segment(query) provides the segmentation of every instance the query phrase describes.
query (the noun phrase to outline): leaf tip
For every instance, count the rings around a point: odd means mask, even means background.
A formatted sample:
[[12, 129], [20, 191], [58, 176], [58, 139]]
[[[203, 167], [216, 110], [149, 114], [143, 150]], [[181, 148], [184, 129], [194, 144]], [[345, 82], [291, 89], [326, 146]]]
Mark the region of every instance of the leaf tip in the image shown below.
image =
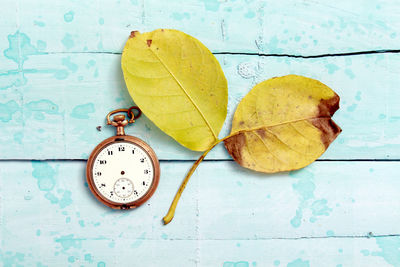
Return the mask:
[[342, 131], [342, 129], [330, 118], [316, 118], [311, 120], [311, 122], [315, 127], [319, 129], [321, 133], [320, 138], [326, 149], [329, 147], [329, 146], [336, 138]]
[[339, 108], [340, 97], [335, 93], [332, 97], [327, 99], [321, 99], [318, 107], [318, 111], [317, 118], [311, 120], [312, 124], [316, 127], [321, 131], [321, 141], [324, 145], [327, 149], [329, 146], [336, 138], [342, 131], [342, 130], [331, 118], [334, 114]]
[[129, 38], [132, 38], [136, 36], [139, 32], [140, 31], [134, 30], [136, 31], [131, 31]]
[[340, 96], [335, 93], [334, 92], [334, 96], [328, 99], [321, 99], [321, 100], [318, 106], [318, 110], [319, 116], [333, 116], [333, 115], [339, 108]]

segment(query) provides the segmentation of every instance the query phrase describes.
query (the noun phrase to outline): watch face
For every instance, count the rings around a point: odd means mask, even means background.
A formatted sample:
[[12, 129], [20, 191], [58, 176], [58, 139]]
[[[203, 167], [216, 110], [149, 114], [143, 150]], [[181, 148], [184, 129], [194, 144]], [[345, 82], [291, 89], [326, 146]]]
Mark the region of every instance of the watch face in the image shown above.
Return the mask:
[[93, 186], [97, 192], [104, 200], [118, 204], [125, 204], [137, 201], [144, 197], [152, 188], [155, 178], [155, 163], [152, 158], [142, 146], [128, 141], [116, 141], [105, 145], [93, 159], [91, 173]]

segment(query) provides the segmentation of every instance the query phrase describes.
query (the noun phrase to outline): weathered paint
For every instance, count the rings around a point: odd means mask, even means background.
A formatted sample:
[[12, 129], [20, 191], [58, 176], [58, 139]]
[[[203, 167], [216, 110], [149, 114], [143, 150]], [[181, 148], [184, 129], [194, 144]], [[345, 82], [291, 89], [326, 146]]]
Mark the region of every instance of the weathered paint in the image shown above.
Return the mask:
[[[102, 261], [107, 265], [125, 265], [135, 257], [147, 264], [161, 264], [166, 260], [174, 262], [176, 266], [195, 266], [196, 261], [201, 266], [242, 264], [247, 263], [251, 266], [279, 266], [285, 266], [290, 263], [294, 266], [320, 266], [322, 257], [328, 263], [355, 266], [359, 263], [370, 262], [380, 266], [398, 266], [400, 239], [398, 235], [400, 197], [398, 193], [400, 164], [395, 162], [316, 162], [306, 169], [290, 173], [267, 175], [246, 170], [231, 162], [204, 162], [195, 174], [183, 195], [173, 222], [165, 227], [160, 224], [174, 192], [181, 181], [182, 175], [190, 166], [191, 162], [161, 162], [163, 175], [157, 192], [144, 206], [132, 211], [117, 211], [109, 209], [96, 201], [85, 185], [84, 169], [85, 161], [25, 162], [0, 162], [0, 193], [2, 197], [1, 215], [2, 262], [12, 259], [17, 263], [27, 264], [38, 261], [45, 265], [68, 262], [69, 257], [74, 257], [75, 262], [93, 266]], [[300, 208], [302, 213], [299, 225], [293, 225], [292, 221]], [[119, 251], [129, 252], [131, 257], [113, 257]], [[25, 255], [21, 263], [14, 253], [21, 253]], [[314, 209], [315, 203], [321, 201], [323, 208]], [[54, 195], [55, 202], [48, 198], [48, 192]], [[358, 175], [354, 176], [353, 169], [358, 169]], [[375, 216], [370, 216], [372, 209]]]
[[[0, 87], [8, 87], [2, 93], [0, 100], [0, 127], [7, 129], [7, 134], [0, 139], [0, 143], [3, 148], [0, 152], [1, 158], [51, 159], [70, 158], [78, 159], [86, 157], [97, 143], [114, 134], [112, 127], [105, 126], [105, 115], [112, 109], [131, 106], [133, 103], [125, 87], [119, 65], [120, 55], [89, 54], [69, 55], [50, 54], [30, 56], [23, 63], [24, 74], [19, 74], [17, 63], [13, 62], [15, 69], [5, 73], [17, 72], [0, 77]], [[400, 128], [400, 108], [397, 104], [400, 94], [397, 88], [400, 78], [396, 71], [387, 71], [399, 69], [400, 56], [395, 54], [387, 54], [382, 59], [382, 55], [368, 55], [311, 59], [291, 59], [236, 55], [217, 56], [222, 65], [229, 82], [229, 98], [228, 115], [220, 137], [226, 136], [229, 132], [232, 116], [240, 100], [252, 87], [255, 83], [267, 78], [294, 73], [311, 77], [322, 81], [335, 90], [341, 97], [341, 107], [333, 118], [344, 130], [338, 138], [322, 157], [326, 159], [369, 159], [395, 159], [400, 157], [400, 134], [396, 129]], [[158, 129], [153, 123], [144, 116], [133, 125], [127, 128], [127, 133], [137, 136], [150, 144], [161, 159], [196, 159], [199, 155], [181, 146]], [[238, 74], [237, 66], [244, 62], [251, 63], [254, 68], [261, 68], [252, 79], [244, 78]], [[210, 159], [230, 158], [223, 146], [219, 146], [206, 157]], [[344, 73], [349, 63], [358, 79], [351, 79]], [[324, 68], [330, 61], [340, 69], [331, 74], [329, 68]], [[22, 132], [23, 137], [14, 141], [14, 134]], [[96, 126], [103, 126], [101, 131], [96, 130]], [[36, 119], [41, 119], [42, 123], [37, 123]], [[42, 104], [39, 110], [37, 102]]]
[[[3, 12], [5, 17], [3, 31], [11, 31], [17, 26], [24, 30], [28, 29], [36, 36], [48, 35], [48, 52], [76, 51], [120, 52], [131, 30], [149, 31], [158, 28], [172, 28], [181, 30], [198, 38], [213, 51], [224, 51], [266, 53], [299, 54], [308, 55], [382, 49], [397, 49], [400, 38], [400, 17], [396, 3], [390, 0], [385, 0], [380, 2], [359, 0], [349, 1], [337, 1], [333, 4], [325, 1], [310, 2], [297, 0], [279, 1], [250, 1], [244, 0], [230, 1], [208, 0], [174, 0], [163, 2], [156, 0], [109, 1], [101, 5], [89, 4], [71, 1], [65, 2], [57, 1], [48, 6], [47, 0], [39, 0], [32, 4], [22, 4], [17, 1], [5, 0], [8, 12]], [[74, 46], [65, 46], [59, 41], [64, 39], [66, 32], [69, 39], [73, 41]], [[44, 11], [43, 6], [47, 7], [51, 12]]]
[[[163, 162], [161, 183], [154, 197], [140, 209], [124, 213], [106, 209], [90, 195], [84, 180], [84, 161], [1, 161], [5, 159], [85, 159], [97, 143], [113, 134], [113, 129], [105, 126], [104, 115], [112, 109], [133, 105], [125, 89], [120, 68], [120, 51], [132, 30], [149, 31], [159, 28], [174, 28], [195, 36], [214, 52], [256, 53], [253, 55], [217, 55], [229, 83], [229, 114], [220, 138], [229, 132], [232, 115], [240, 99], [258, 82], [276, 76], [298, 74], [321, 80], [341, 95], [341, 108], [333, 119], [345, 130], [322, 157], [326, 159], [399, 159], [400, 155], [399, 54], [333, 56], [310, 59], [282, 57], [261, 57], [257, 54], [311, 55], [355, 52], [380, 49], [399, 49], [400, 13], [396, 1], [337, 1], [333, 4], [325, 1], [247, 1], [192, 0], [184, 1], [133, 0], [107, 1], [100, 5], [78, 1], [37, 1], [33, 3], [11, 0], [2, 0], [0, 33], [0, 259], [1, 266], [132, 266], [132, 259], [140, 261], [142, 266], [251, 266], [400, 266], [399, 211], [399, 162], [318, 162], [303, 170], [286, 174], [266, 175], [244, 170], [232, 162], [206, 162], [201, 164], [184, 193], [174, 221], [165, 228], [160, 222], [190, 162]], [[199, 155], [185, 149], [161, 132], [144, 116], [126, 131], [149, 142], [161, 159], [196, 159]], [[221, 145], [208, 155], [208, 159], [225, 159], [230, 158]]]

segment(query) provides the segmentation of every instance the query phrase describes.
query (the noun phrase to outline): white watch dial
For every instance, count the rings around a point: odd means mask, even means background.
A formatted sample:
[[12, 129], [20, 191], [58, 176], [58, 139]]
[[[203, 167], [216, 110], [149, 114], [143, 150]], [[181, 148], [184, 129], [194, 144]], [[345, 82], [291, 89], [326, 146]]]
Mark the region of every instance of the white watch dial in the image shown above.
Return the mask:
[[107, 199], [113, 202], [123, 204], [129, 203], [137, 200], [143, 197], [150, 190], [154, 177], [154, 168], [152, 160], [144, 149], [137, 145], [129, 142], [122, 141], [110, 144], [101, 150], [94, 160], [92, 174], [95, 187], [100, 194]]

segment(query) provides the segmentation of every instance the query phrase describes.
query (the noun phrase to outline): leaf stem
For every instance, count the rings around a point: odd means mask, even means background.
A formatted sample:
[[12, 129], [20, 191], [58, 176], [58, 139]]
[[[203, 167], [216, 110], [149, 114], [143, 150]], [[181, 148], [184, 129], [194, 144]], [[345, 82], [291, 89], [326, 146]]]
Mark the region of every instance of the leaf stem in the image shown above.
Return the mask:
[[223, 141], [237, 134], [237, 132], [235, 133], [227, 136], [221, 139], [219, 139], [200, 156], [192, 166], [182, 182], [170, 206], [168, 213], [164, 216], [163, 221], [165, 225], [171, 222], [174, 216], [176, 207], [181, 196], [190, 178], [198, 166], [203, 160], [208, 153], [218, 144]]

